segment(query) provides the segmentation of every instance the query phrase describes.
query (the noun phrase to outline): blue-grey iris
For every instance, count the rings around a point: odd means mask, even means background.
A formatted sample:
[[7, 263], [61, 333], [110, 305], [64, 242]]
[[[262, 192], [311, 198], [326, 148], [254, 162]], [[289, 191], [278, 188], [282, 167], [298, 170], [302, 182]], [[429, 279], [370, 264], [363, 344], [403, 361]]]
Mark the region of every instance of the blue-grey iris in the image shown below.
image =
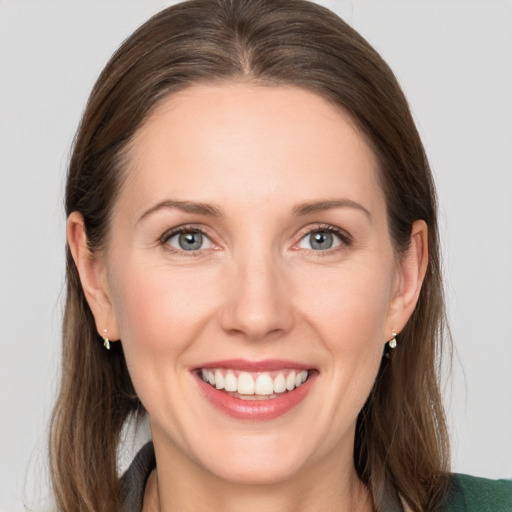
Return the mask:
[[333, 247], [333, 234], [326, 231], [320, 231], [310, 234], [310, 244], [312, 249], [319, 250], [327, 250]]
[[203, 243], [203, 235], [198, 232], [190, 232], [188, 233], [183, 233], [179, 235], [178, 242], [181, 249], [188, 251], [198, 250], [202, 247]]

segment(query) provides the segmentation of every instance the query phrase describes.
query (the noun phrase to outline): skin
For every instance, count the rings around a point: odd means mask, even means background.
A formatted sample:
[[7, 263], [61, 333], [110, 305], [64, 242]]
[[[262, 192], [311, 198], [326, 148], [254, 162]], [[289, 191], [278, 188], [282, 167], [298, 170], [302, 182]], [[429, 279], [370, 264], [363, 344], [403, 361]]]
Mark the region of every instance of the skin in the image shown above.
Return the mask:
[[[221, 85], [195, 85], [165, 100], [139, 130], [130, 149], [126, 178], [115, 206], [107, 248], [101, 256], [88, 254], [81, 215], [73, 212], [68, 221], [68, 240], [100, 335], [106, 327], [111, 340], [121, 339], [134, 386], [149, 414], [158, 467], [147, 486], [144, 510], [301, 511], [373, 510], [370, 497], [354, 471], [353, 456], [355, 421], [375, 381], [385, 343], [405, 325], [415, 306], [427, 265], [426, 224], [418, 220], [413, 227], [409, 251], [398, 258], [389, 237], [384, 194], [379, 186], [377, 162], [367, 142], [348, 115], [311, 92], [295, 88], [234, 83]], [[190, 370], [203, 362], [236, 358], [251, 360], [291, 359], [317, 369], [318, 375], [303, 401], [279, 418], [262, 422], [239, 421], [221, 412], [203, 397]], [[175, 237], [164, 241], [163, 234], [182, 224], [205, 230], [205, 245], [193, 255], [181, 249]], [[220, 210], [217, 216], [165, 208], [146, 213], [165, 200], [207, 203]], [[309, 233], [328, 227], [341, 230], [342, 237], [334, 235], [331, 249], [314, 250]], [[298, 204], [342, 199], [356, 204], [298, 214]]]

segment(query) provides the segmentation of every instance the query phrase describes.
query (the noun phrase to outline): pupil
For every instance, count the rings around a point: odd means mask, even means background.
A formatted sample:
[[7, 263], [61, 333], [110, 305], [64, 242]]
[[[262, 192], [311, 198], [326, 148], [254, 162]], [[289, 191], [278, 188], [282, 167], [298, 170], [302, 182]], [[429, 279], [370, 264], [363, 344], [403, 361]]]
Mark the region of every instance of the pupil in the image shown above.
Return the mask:
[[312, 235], [311, 242], [311, 247], [314, 249], [324, 250], [328, 249], [332, 247], [333, 239], [333, 234], [326, 232], [317, 232]]
[[202, 233], [182, 233], [179, 238], [179, 244], [182, 249], [187, 251], [196, 250], [200, 249], [202, 245]]

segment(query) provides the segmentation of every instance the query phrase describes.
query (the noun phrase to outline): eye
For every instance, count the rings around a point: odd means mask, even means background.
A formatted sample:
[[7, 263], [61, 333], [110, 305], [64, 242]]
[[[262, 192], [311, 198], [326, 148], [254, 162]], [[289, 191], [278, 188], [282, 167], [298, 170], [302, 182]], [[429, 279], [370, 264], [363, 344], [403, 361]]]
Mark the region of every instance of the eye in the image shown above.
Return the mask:
[[198, 230], [192, 230], [191, 229], [176, 231], [166, 236], [163, 241], [168, 245], [177, 250], [190, 252], [193, 251], [197, 251], [211, 248], [213, 245], [210, 239], [205, 234]]
[[318, 251], [324, 251], [335, 248], [341, 245], [344, 240], [341, 234], [338, 234], [335, 230], [331, 229], [322, 228], [310, 232], [300, 240], [299, 245], [300, 248]]

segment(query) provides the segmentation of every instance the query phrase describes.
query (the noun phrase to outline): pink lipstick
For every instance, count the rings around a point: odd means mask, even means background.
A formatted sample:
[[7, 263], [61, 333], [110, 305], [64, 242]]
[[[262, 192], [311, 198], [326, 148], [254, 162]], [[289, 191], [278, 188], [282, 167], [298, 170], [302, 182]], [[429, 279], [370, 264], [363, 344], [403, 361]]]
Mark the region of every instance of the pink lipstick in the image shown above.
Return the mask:
[[318, 372], [307, 365], [293, 361], [279, 360], [275, 359], [255, 362], [239, 359], [231, 359], [204, 363], [193, 370], [193, 374], [203, 395], [210, 403], [229, 416], [242, 420], [262, 421], [274, 419], [288, 412], [300, 403], [307, 395], [313, 384]]

